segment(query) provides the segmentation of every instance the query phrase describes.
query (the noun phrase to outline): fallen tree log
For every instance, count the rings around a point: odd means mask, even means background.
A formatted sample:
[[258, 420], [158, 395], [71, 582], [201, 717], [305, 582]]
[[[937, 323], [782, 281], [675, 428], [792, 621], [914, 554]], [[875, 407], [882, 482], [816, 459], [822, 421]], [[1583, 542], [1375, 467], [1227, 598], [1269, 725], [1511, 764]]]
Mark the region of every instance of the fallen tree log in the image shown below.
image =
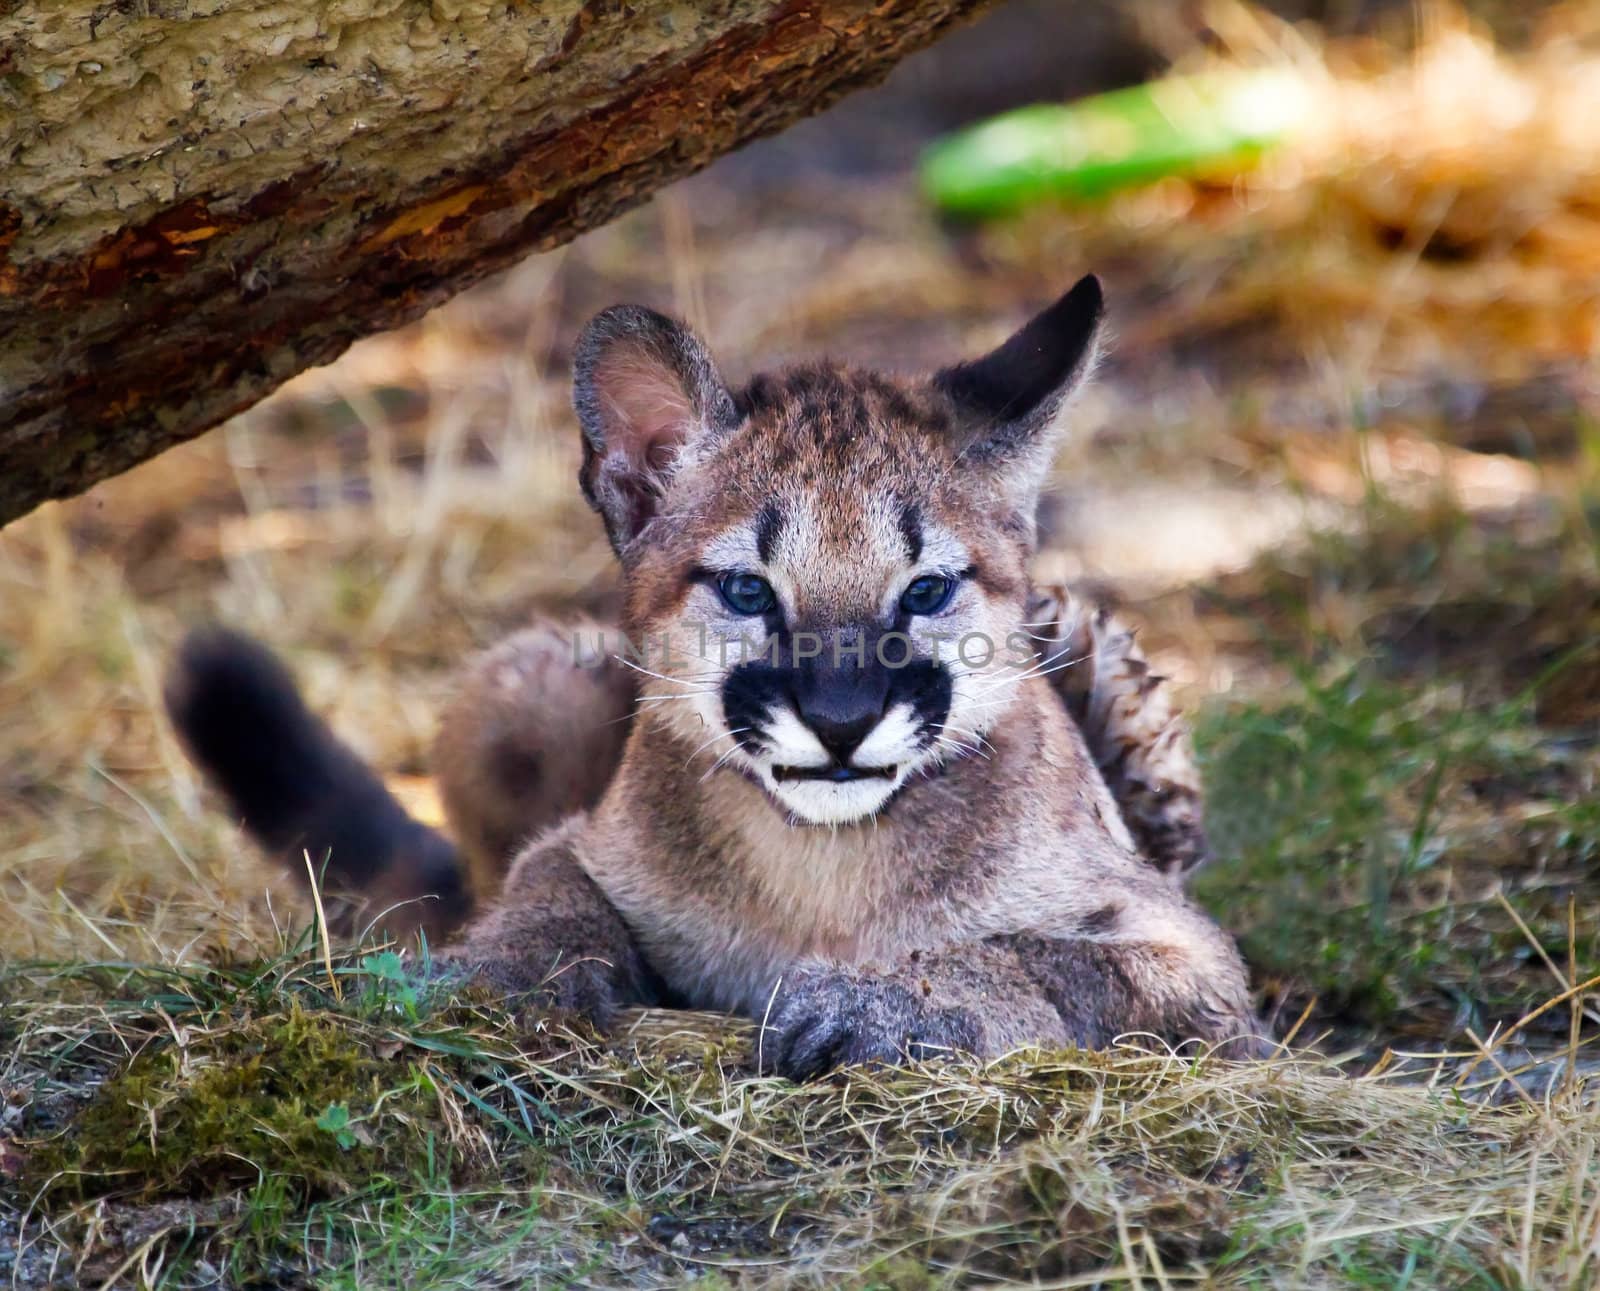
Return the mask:
[[329, 361], [360, 336], [402, 323], [526, 253], [558, 244], [638, 203], [664, 184], [883, 75], [898, 60], [989, 0], [210, 0], [0, 0], [0, 524], [145, 459], [252, 404], [302, 368]]

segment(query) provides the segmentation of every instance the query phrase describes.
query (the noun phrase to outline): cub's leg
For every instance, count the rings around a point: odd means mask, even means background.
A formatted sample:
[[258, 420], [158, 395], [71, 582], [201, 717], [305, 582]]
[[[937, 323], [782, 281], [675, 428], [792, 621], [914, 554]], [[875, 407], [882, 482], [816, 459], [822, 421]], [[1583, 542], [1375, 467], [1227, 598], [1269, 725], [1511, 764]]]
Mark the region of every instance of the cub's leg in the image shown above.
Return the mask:
[[475, 658], [463, 673], [456, 696], [444, 714], [434, 752], [434, 768], [452, 832], [468, 862], [475, 892], [481, 900], [493, 894], [520, 847], [536, 834], [572, 814], [593, 806], [609, 783], [620, 760], [636, 698], [633, 674], [614, 658], [616, 631], [585, 623], [543, 623], [521, 631]]
[[1203, 821], [1202, 788], [1185, 721], [1174, 708], [1170, 688], [1151, 670], [1130, 629], [1105, 610], [1089, 606], [1060, 583], [1034, 588], [1026, 618], [1052, 682], [1082, 731], [1131, 832], [1143, 851], [1162, 872], [1179, 879], [1210, 857]]
[[805, 967], [783, 986], [757, 1037], [758, 1060], [763, 1069], [804, 1080], [839, 1065], [898, 1062], [963, 1052], [987, 1059], [1026, 1045], [1106, 1048], [1122, 1033], [1149, 1033], [1170, 1044], [1195, 1039], [1218, 1045], [1225, 1057], [1249, 1057], [1262, 1051], [1242, 963], [1228, 938], [1192, 910], [1160, 941], [1117, 941], [1027, 933], [1002, 935], [933, 951], [914, 952], [889, 965]]
[[624, 920], [576, 860], [571, 841], [586, 821], [576, 816], [532, 844], [517, 858], [496, 901], [470, 923], [463, 936], [434, 958], [440, 963], [509, 996], [524, 996], [531, 1004], [581, 1013], [603, 1028], [617, 1008], [660, 1003], [659, 981], [645, 960]]

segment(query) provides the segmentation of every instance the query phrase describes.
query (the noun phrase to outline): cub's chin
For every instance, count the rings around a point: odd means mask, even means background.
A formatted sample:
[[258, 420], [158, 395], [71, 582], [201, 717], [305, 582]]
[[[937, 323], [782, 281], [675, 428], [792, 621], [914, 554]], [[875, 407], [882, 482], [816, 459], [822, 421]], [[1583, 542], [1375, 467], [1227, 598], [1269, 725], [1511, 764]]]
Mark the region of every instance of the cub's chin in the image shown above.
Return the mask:
[[761, 783], [775, 803], [787, 812], [794, 823], [821, 826], [839, 826], [863, 821], [877, 814], [897, 792], [907, 777], [908, 767], [889, 768], [885, 774], [872, 774], [844, 780], [798, 779], [786, 775], [783, 767], [768, 767], [760, 773]]

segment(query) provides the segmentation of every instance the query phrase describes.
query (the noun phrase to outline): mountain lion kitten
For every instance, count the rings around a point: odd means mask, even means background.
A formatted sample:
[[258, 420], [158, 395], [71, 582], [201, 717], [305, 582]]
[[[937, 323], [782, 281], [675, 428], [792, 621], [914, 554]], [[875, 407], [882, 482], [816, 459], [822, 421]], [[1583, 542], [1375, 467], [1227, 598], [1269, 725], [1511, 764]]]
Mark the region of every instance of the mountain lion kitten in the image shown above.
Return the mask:
[[[761, 1066], [800, 1079], [845, 1064], [962, 1052], [990, 1057], [1021, 1045], [1105, 1046], [1126, 1031], [1254, 1051], [1257, 1034], [1243, 964], [1231, 940], [1183, 895], [1177, 878], [1204, 855], [1196, 779], [1180, 723], [1127, 633], [1060, 591], [1030, 588], [1036, 506], [1072, 394], [1092, 366], [1102, 307], [1099, 282], [1088, 277], [989, 355], [912, 382], [819, 362], [729, 388], [699, 340], [682, 324], [642, 307], [609, 308], [586, 326], [575, 355], [575, 402], [584, 442], [580, 482], [622, 562], [622, 628], [529, 628], [475, 664], [442, 726], [436, 770], [481, 909], [440, 957], [484, 982], [605, 1023], [619, 1006], [663, 1004], [736, 1011], [757, 1020]], [[303, 873], [305, 854], [325, 859], [327, 882], [384, 903], [427, 897], [422, 922], [438, 936], [469, 917], [469, 879], [446, 840], [407, 817], [375, 777], [305, 709], [284, 669], [251, 641], [212, 629], [188, 639], [168, 686], [168, 707], [190, 751], [258, 840]]]

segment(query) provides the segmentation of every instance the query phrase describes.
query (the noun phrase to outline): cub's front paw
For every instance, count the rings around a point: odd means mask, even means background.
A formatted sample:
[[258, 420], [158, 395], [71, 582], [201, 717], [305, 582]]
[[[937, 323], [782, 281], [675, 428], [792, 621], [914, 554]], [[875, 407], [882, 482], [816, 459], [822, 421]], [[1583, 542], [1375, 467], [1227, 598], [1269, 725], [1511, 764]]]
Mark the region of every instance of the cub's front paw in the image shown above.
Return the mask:
[[608, 961], [595, 957], [571, 960], [552, 969], [530, 994], [530, 1002], [541, 1008], [580, 1015], [602, 1030], [609, 1026], [617, 1010], [626, 1003], [615, 966]]
[[489, 988], [528, 1007], [583, 1016], [601, 1030], [608, 1026], [618, 1008], [627, 1004], [615, 966], [601, 957], [573, 958], [544, 971], [527, 961], [474, 957], [467, 948], [451, 949], [435, 956], [435, 964], [456, 979]]
[[757, 1058], [761, 1070], [802, 1082], [841, 1065], [894, 1064], [974, 1051], [978, 1047], [979, 1021], [966, 1009], [932, 1007], [923, 997], [906, 987], [873, 975], [829, 970], [806, 972], [781, 991], [757, 1034]]

